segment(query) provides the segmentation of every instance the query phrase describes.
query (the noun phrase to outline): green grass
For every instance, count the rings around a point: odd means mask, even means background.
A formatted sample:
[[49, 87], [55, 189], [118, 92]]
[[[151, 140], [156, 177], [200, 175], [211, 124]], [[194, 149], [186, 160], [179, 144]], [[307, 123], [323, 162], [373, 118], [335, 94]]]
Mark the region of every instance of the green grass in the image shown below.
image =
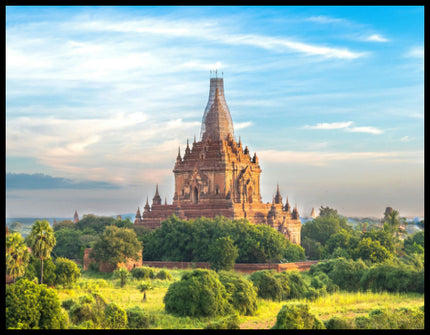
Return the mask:
[[[188, 270], [167, 270], [173, 275], [173, 281], [168, 281], [156, 279], [151, 280], [153, 289], [146, 293], [147, 299], [143, 302], [143, 295], [136, 287], [142, 280], [131, 279], [122, 289], [119, 284], [119, 280], [112, 279], [112, 274], [101, 273], [92, 271], [84, 271], [78, 283], [71, 289], [56, 288], [61, 302], [69, 298], [76, 299], [80, 296], [88, 293], [88, 289], [93, 288], [97, 286], [100, 293], [109, 303], [114, 302], [125, 309], [135, 306], [140, 306], [152, 318], [151, 328], [158, 329], [193, 329], [204, 328], [208, 322], [215, 319], [207, 318], [178, 317], [165, 313], [163, 299], [171, 283], [181, 278], [182, 274]], [[424, 305], [424, 294], [412, 294], [360, 292], [351, 293], [347, 292], [336, 292], [310, 302], [305, 299], [295, 300], [309, 303], [310, 311], [323, 321], [327, 320], [334, 316], [353, 318], [360, 315], [365, 315], [374, 308], [380, 308], [419, 307]], [[275, 324], [277, 313], [287, 301], [275, 302], [259, 298], [257, 314], [253, 316], [240, 316], [239, 320], [242, 329], [269, 329]], [[154, 269], [155, 273], [161, 269]]]

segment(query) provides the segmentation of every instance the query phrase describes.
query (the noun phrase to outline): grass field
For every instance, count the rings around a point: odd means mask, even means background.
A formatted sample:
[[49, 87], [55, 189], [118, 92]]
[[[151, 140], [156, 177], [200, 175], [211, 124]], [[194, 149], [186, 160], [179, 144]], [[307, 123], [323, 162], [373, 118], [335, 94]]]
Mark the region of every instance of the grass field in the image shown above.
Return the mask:
[[[211, 318], [176, 317], [165, 313], [163, 299], [172, 281], [166, 281], [157, 279], [151, 280], [153, 289], [147, 292], [147, 299], [143, 302], [143, 295], [137, 288], [139, 281], [132, 278], [122, 289], [119, 284], [119, 280], [113, 280], [111, 274], [107, 274], [85, 271], [77, 284], [71, 289], [56, 288], [60, 301], [71, 298], [77, 299], [81, 295], [87, 294], [89, 289], [97, 287], [100, 293], [109, 303], [114, 302], [125, 309], [135, 306], [141, 306], [145, 312], [151, 316], [151, 328], [158, 329], [193, 329], [204, 328]], [[419, 307], [424, 305], [424, 294], [412, 294], [358, 292], [354, 293], [338, 292], [317, 299], [311, 303], [301, 298], [300, 302], [307, 302], [310, 307], [310, 311], [323, 321], [327, 320], [334, 316], [353, 318], [360, 315], [365, 315], [374, 308], [382, 308], [395, 309], [401, 307]], [[241, 329], [269, 329], [275, 324], [277, 314], [286, 301], [275, 302], [259, 298], [257, 314], [253, 316], [243, 316], [239, 317]], [[184, 272], [189, 270], [169, 270], [175, 280], [179, 280]]]

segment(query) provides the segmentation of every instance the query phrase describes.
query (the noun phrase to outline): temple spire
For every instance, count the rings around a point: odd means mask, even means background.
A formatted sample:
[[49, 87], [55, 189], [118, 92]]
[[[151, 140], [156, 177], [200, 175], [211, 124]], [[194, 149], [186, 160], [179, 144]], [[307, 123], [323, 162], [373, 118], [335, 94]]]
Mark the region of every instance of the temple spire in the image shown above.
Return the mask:
[[284, 210], [285, 211], [289, 212], [291, 208], [290, 204], [289, 203], [288, 197], [287, 195], [287, 200], [285, 205]]
[[279, 184], [277, 184], [277, 190], [275, 198], [275, 203], [278, 204], [282, 204], [282, 197], [280, 193], [279, 186]]
[[153, 199], [152, 205], [161, 205], [161, 198], [158, 191], [158, 184], [156, 184], [156, 192]]
[[148, 201], [148, 197], [147, 195], [146, 203], [144, 207], [144, 212], [149, 212], [150, 210], [150, 206]]
[[204, 142], [208, 138], [215, 140], [226, 140], [229, 134], [234, 135], [233, 124], [228, 106], [225, 100], [224, 91], [223, 78], [214, 77], [210, 79], [210, 89], [208, 102], [202, 120], [201, 137]]

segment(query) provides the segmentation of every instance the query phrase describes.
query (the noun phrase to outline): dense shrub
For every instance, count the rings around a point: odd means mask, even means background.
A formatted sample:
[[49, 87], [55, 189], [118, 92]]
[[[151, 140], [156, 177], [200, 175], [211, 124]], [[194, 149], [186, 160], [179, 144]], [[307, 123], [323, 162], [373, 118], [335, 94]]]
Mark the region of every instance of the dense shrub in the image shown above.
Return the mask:
[[132, 273], [133, 278], [140, 279], [153, 279], [154, 277], [154, 272], [152, 268], [143, 266], [141, 267], [137, 267], [131, 270], [131, 275]]
[[218, 319], [208, 322], [204, 329], [240, 329], [240, 325], [238, 316], [237, 315], [233, 315], [231, 316], [230, 316]]
[[38, 285], [26, 279], [20, 279], [14, 284], [6, 285], [6, 297], [5, 301], [6, 313], [6, 328], [35, 329], [33, 328], [48, 329], [62, 329], [67, 328], [68, 321], [66, 316], [62, 313], [61, 306], [56, 291], [45, 287], [47, 285]]
[[171, 274], [167, 271], [163, 269], [159, 272], [157, 274], [155, 277], [155, 278], [163, 280], [172, 280], [173, 278]]
[[238, 256], [238, 248], [234, 244], [234, 242], [229, 236], [216, 239], [209, 247], [209, 261], [211, 265], [211, 268], [218, 272], [218, 271], [223, 270], [230, 271], [228, 270], [233, 270], [235, 262]]
[[411, 308], [387, 309], [378, 308], [370, 311], [367, 316], [356, 317], [355, 322], [356, 328], [361, 329], [424, 329], [424, 311], [419, 308]]
[[64, 287], [69, 286], [73, 284], [77, 281], [81, 274], [79, 269], [76, 263], [68, 259], [60, 257], [56, 259], [56, 267], [55, 271], [56, 277], [56, 284], [61, 285]]
[[342, 318], [340, 317], [335, 316], [324, 322], [326, 329], [353, 329], [355, 328], [355, 324], [353, 319]]
[[45, 285], [41, 285], [40, 288], [39, 300], [40, 304], [40, 310], [41, 312], [39, 322], [39, 329], [64, 329], [68, 328], [68, 319], [67, 315], [63, 313], [59, 299], [55, 290], [47, 288]]
[[172, 283], [169, 287], [164, 299], [165, 308], [166, 312], [182, 316], [191, 316], [195, 317], [202, 316], [215, 316], [228, 314], [233, 309], [227, 299], [228, 295], [224, 286], [222, 285], [216, 272], [209, 270], [196, 269], [194, 271], [185, 273], [179, 281]]
[[61, 305], [62, 307], [67, 310], [71, 310], [70, 309], [75, 303], [74, 299], [70, 298], [66, 299], [61, 303]]
[[76, 325], [83, 323], [86, 323], [82, 326], [85, 328], [98, 328], [102, 327], [104, 321], [105, 315], [104, 311], [107, 304], [104, 298], [97, 293], [92, 293], [80, 297], [76, 303], [71, 306], [69, 313], [70, 320]]
[[291, 242], [287, 240], [286, 239], [287, 245], [283, 253], [283, 258], [287, 260], [289, 262], [294, 262], [301, 261], [306, 259], [305, 253], [305, 249], [301, 246]]
[[334, 284], [338, 285], [340, 289], [352, 291], [357, 291], [360, 287], [360, 281], [367, 268], [363, 261], [359, 260], [358, 261], [348, 260], [344, 258], [338, 258], [334, 263], [333, 268], [328, 274], [329, 278], [333, 281]]
[[133, 307], [126, 309], [127, 319], [128, 323], [127, 328], [132, 329], [145, 329], [149, 328], [150, 322], [150, 320], [148, 316], [147, 316], [142, 308], [138, 306], [133, 306]]
[[308, 285], [307, 285], [299, 271], [283, 271], [283, 272], [275, 274], [275, 278], [279, 279], [283, 287], [289, 286], [289, 293], [286, 289], [283, 292], [284, 299], [299, 299], [305, 297], [306, 293], [308, 290]]
[[[182, 220], [173, 216], [162, 222], [161, 227], [149, 234], [145, 234], [141, 239], [145, 247], [143, 251], [143, 260], [162, 260], [192, 262], [209, 262], [213, 259], [212, 250], [208, 246], [214, 245], [215, 241], [221, 238], [230, 237], [238, 252], [237, 263], [259, 263], [275, 261], [285, 258], [285, 254], [288, 247], [288, 242], [283, 234], [266, 225], [253, 225], [244, 219], [238, 220], [231, 220], [221, 217], [210, 219], [202, 217], [194, 220]], [[295, 250], [291, 250], [291, 254], [295, 254]]]
[[226, 289], [229, 296], [228, 300], [236, 311], [241, 315], [254, 315], [257, 309], [257, 291], [253, 284], [249, 281], [245, 279], [234, 273], [230, 272], [221, 271], [219, 274], [219, 279]]
[[257, 271], [252, 273], [249, 278], [253, 283], [256, 288], [257, 286], [258, 292], [258, 296], [264, 299], [270, 299], [276, 301], [281, 301], [283, 297], [283, 288], [280, 280], [274, 276], [274, 272], [269, 270], [263, 270], [261, 271]]
[[104, 327], [110, 329], [123, 329], [127, 327], [127, 314], [125, 310], [116, 304], [114, 303], [109, 303], [105, 308], [105, 314]]
[[369, 289], [373, 291], [404, 292], [411, 292], [424, 293], [424, 270], [418, 271], [411, 267], [401, 263], [399, 264], [389, 263], [391, 264], [381, 264], [373, 266], [364, 274], [360, 282], [361, 286], [364, 290]]
[[6, 314], [6, 328], [13, 328], [30, 329], [38, 327], [40, 315], [40, 304], [38, 300], [40, 291], [40, 288], [35, 283], [25, 279], [21, 279], [14, 284], [6, 285], [6, 296], [5, 300]]
[[324, 324], [316, 316], [309, 312], [309, 308], [307, 304], [295, 303], [290, 303], [283, 306], [279, 312], [277, 316], [277, 320], [275, 324], [272, 329], [325, 329]]
[[120, 279], [120, 286], [123, 287], [125, 286], [128, 281], [128, 280], [130, 277], [130, 273], [125, 267], [121, 267], [119, 268], [113, 272], [113, 278], [116, 279]]
[[[43, 284], [45, 284], [49, 287], [55, 286], [56, 282], [56, 275], [55, 273], [56, 267], [52, 259], [44, 259], [43, 264]], [[37, 275], [37, 277], [40, 278], [41, 272], [41, 263], [40, 259], [34, 259], [34, 264], [33, 262]]]

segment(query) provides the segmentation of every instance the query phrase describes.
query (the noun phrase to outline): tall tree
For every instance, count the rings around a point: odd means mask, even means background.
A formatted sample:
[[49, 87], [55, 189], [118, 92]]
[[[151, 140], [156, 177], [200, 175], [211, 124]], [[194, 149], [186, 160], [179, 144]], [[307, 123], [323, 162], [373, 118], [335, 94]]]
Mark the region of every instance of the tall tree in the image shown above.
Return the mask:
[[107, 227], [103, 233], [98, 239], [94, 247], [95, 260], [106, 262], [116, 267], [118, 263], [125, 262], [128, 257], [136, 260], [141, 256], [142, 244], [138, 241], [135, 233], [132, 229], [120, 228], [113, 225]]
[[8, 235], [6, 239], [6, 270], [8, 275], [12, 277], [15, 284], [15, 279], [24, 275], [25, 271], [30, 259], [30, 254], [22, 236], [16, 232]]
[[28, 243], [35, 257], [41, 259], [41, 278], [40, 283], [43, 284], [43, 260], [50, 258], [51, 252], [56, 244], [56, 240], [53, 229], [50, 226], [48, 221], [44, 220], [36, 220], [33, 225], [30, 233], [28, 237]]

